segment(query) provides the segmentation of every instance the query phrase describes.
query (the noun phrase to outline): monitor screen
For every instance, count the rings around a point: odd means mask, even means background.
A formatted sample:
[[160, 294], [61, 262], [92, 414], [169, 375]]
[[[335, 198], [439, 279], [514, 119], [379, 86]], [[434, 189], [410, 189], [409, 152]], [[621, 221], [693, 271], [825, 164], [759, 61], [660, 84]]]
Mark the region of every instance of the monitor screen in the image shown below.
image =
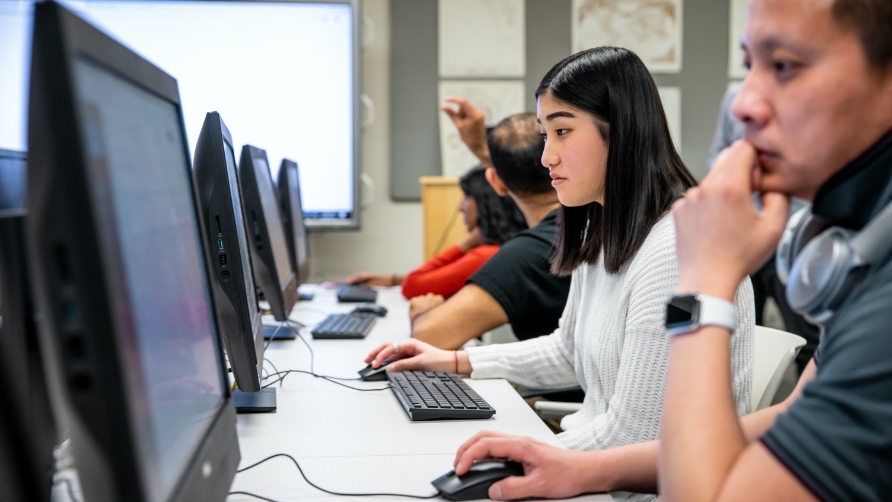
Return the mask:
[[99, 221], [100, 248], [113, 273], [107, 274], [113, 315], [123, 359], [128, 362], [125, 382], [144, 482], [151, 501], [167, 500], [224, 400], [223, 373], [192, 190], [191, 176], [178, 107], [88, 60], [80, 58], [74, 61], [73, 71], [91, 182], [94, 188], [93, 201]]
[[[280, 159], [288, 156], [301, 164], [301, 184], [307, 189], [302, 205], [311, 227], [348, 226], [358, 217], [356, 188], [359, 170], [358, 133], [358, 62], [354, 2], [267, 1], [61, 0], [68, 8], [178, 79], [188, 145], [194, 145], [208, 110], [218, 110], [225, 118], [234, 138], [245, 144], [264, 145], [275, 170]], [[27, 81], [30, 53], [30, 22], [33, 0], [0, 0], [0, 110], [0, 148], [27, 149]]]
[[261, 157], [253, 157], [255, 173], [262, 208], [267, 226], [267, 231], [277, 271], [279, 285], [283, 286], [289, 282], [292, 271], [284, 236], [284, 229], [279, 211], [279, 207], [273, 185], [267, 160]]

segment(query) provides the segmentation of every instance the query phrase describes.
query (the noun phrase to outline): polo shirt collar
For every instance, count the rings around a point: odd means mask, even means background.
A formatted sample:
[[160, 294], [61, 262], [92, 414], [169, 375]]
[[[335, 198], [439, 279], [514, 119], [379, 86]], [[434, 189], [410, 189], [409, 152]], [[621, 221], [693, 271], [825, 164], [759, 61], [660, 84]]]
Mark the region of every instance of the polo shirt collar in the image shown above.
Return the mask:
[[832, 225], [858, 230], [864, 227], [870, 220], [892, 200], [892, 131], [888, 131], [879, 141], [840, 171], [833, 175], [819, 190], [814, 201], [812, 212]]

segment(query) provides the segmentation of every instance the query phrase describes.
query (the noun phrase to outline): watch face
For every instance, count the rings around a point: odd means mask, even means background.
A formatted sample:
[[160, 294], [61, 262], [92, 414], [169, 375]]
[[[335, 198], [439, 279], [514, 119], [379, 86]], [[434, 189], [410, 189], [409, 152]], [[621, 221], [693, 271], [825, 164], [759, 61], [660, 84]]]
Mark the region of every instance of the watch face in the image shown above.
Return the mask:
[[677, 296], [673, 298], [667, 303], [666, 318], [666, 328], [670, 330], [690, 325], [694, 319], [695, 310], [698, 303], [696, 296], [692, 295], [686, 295], [684, 296]]

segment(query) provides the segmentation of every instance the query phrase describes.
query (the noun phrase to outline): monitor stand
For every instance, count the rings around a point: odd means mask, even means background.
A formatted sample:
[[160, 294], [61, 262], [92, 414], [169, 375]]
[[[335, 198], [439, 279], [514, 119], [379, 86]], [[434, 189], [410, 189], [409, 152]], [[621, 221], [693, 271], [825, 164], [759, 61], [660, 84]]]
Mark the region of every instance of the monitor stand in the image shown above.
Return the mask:
[[232, 393], [233, 400], [236, 408], [236, 412], [241, 414], [246, 413], [260, 413], [273, 412], [277, 410], [276, 397], [276, 390], [274, 387], [262, 388], [259, 392], [244, 392], [238, 389], [234, 390]]
[[274, 340], [296, 340], [296, 333], [288, 326], [287, 321], [279, 323], [281, 325], [271, 325], [263, 324], [263, 334], [264, 340], [270, 340], [274, 335]]

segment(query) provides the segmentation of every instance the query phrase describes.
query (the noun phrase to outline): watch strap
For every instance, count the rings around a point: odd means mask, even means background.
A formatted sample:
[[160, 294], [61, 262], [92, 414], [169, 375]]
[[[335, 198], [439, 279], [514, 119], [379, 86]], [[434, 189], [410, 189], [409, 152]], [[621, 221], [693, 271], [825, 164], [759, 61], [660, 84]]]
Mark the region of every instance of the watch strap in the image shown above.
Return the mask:
[[736, 306], [732, 303], [724, 299], [698, 293], [697, 298], [700, 303], [699, 313], [696, 324], [700, 327], [710, 325], [723, 327], [727, 329], [732, 333], [735, 331], [737, 321]]

